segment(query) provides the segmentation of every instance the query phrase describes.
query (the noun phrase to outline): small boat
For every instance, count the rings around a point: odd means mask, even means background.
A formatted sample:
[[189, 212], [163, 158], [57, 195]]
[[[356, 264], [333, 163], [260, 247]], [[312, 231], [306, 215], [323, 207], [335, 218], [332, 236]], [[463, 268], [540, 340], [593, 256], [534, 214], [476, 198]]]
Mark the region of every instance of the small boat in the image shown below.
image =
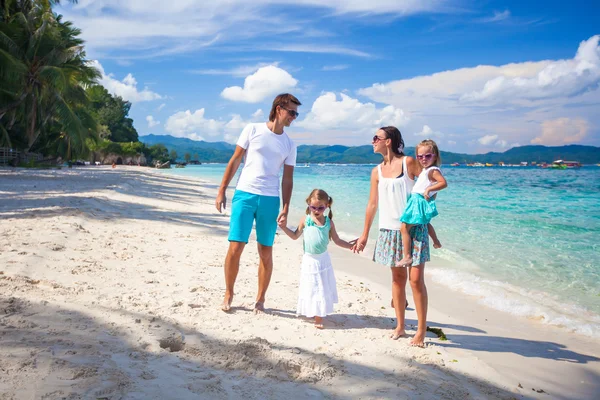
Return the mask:
[[452, 163], [451, 166], [456, 167], [456, 166], [460, 166], [460, 164], [456, 162], [454, 163]]
[[580, 168], [581, 166], [580, 162], [576, 161], [571, 161], [557, 160], [552, 163], [551, 168], [556, 169], [569, 169]]
[[485, 163], [485, 166], [487, 167], [491, 167], [494, 165], [490, 163]]

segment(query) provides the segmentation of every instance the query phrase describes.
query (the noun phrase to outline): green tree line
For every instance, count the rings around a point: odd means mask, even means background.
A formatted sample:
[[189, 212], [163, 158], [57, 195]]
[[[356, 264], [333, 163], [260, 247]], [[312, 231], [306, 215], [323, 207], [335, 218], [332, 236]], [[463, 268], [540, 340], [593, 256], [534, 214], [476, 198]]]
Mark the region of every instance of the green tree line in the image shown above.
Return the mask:
[[128, 115], [131, 104], [117, 96], [112, 96], [105, 88], [98, 84], [100, 73], [86, 57], [84, 42], [80, 37], [81, 31], [52, 10], [52, 5], [59, 4], [60, 0], [0, 0], [0, 145], [29, 152], [41, 153], [50, 158], [76, 159], [89, 157], [92, 152], [111, 153], [126, 155], [144, 154], [149, 161], [156, 159], [163, 161], [170, 159], [168, 151], [164, 146], [147, 146], [140, 142], [132, 120]]

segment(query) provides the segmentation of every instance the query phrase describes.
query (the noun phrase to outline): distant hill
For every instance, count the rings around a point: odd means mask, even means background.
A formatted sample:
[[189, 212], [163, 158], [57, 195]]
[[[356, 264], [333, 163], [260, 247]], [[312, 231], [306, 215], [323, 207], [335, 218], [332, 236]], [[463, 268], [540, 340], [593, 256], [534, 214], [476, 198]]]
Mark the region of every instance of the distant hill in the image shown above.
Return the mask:
[[[558, 159], [579, 161], [583, 164], [593, 164], [600, 163], [600, 148], [592, 146], [572, 145], [554, 147], [535, 145], [530, 145], [511, 148], [503, 153], [491, 152], [484, 154], [468, 154], [456, 153], [441, 151], [443, 164], [480, 162], [497, 164], [499, 162], [514, 164], [524, 161], [531, 162], [551, 162]], [[193, 157], [197, 153], [201, 162], [212, 162], [223, 163], [227, 162], [233, 153], [235, 145], [224, 142], [216, 142], [196, 141], [185, 138], [178, 138], [168, 135], [152, 135], [141, 136], [140, 141], [149, 145], [162, 143], [170, 150], [176, 150], [179, 159], [183, 159], [185, 153], [189, 152]], [[300, 145], [298, 149], [298, 163], [345, 163], [349, 164], [358, 163], [379, 163], [382, 156], [373, 153], [372, 146], [368, 145], [350, 147], [339, 145]], [[414, 147], [407, 147], [405, 153], [414, 156]]]

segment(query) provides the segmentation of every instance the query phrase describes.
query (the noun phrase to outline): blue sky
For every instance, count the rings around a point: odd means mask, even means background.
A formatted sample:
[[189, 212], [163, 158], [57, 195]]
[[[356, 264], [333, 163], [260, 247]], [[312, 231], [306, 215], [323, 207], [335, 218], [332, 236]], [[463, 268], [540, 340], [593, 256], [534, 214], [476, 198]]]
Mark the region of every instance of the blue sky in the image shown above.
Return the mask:
[[79, 0], [78, 5], [64, 5], [56, 9], [81, 29], [88, 55], [103, 73], [101, 84], [132, 103], [131, 115], [140, 134], [168, 134], [200, 140], [234, 142], [246, 123], [266, 120], [273, 97], [280, 92], [291, 92], [301, 99], [300, 116], [287, 132], [300, 144], [367, 145], [378, 126], [397, 125], [409, 146], [425, 138], [434, 138], [443, 150], [472, 153], [502, 151], [517, 145], [536, 144], [552, 145], [577, 144], [600, 145], [600, 52], [598, 20], [600, 3], [591, 1], [543, 1], [349, 0], [167, 0]]

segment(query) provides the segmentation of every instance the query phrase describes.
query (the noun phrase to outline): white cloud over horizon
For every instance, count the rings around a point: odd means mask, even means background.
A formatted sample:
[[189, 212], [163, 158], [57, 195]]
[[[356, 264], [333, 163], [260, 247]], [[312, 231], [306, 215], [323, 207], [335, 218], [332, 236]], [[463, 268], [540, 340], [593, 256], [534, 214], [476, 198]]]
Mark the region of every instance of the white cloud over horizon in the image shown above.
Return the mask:
[[156, 126], [160, 125], [160, 121], [155, 120], [153, 116], [152, 115], [148, 115], [146, 118], [146, 120], [148, 123], [148, 128], [152, 128]]
[[496, 147], [506, 147], [510, 143], [535, 140], [540, 144], [557, 143], [553, 134], [544, 133], [553, 131], [542, 123], [548, 120], [555, 121], [563, 117], [573, 121], [587, 121], [587, 128], [580, 122], [571, 137], [588, 140], [591, 135], [582, 133], [600, 125], [600, 116], [595, 105], [600, 104], [600, 34], [581, 42], [573, 58], [564, 60], [551, 60], [505, 64], [501, 66], [482, 65], [439, 72], [429, 75], [376, 84], [358, 90], [358, 94], [380, 103], [402, 108], [417, 126], [410, 125], [417, 131], [422, 125], [442, 127], [444, 132], [451, 132], [462, 137], [465, 143], [476, 143], [480, 146], [472, 149], [478, 152], [488, 151]]
[[557, 146], [571, 144], [579, 142], [585, 138], [589, 129], [589, 123], [585, 120], [581, 118], [576, 118], [572, 119], [568, 118], [559, 118], [557, 119], [544, 121], [542, 124], [542, 130], [541, 135], [531, 140], [532, 144], [556, 145]]
[[101, 72], [101, 77], [98, 82], [107, 89], [111, 94], [122, 97], [125, 100], [133, 103], [137, 102], [150, 101], [161, 99], [162, 96], [152, 91], [146, 87], [140, 91], [137, 87], [137, 82], [131, 73], [127, 74], [122, 81], [115, 79], [113, 74], [106, 74], [106, 73], [103, 67], [99, 62], [94, 60], [89, 63]]
[[285, 70], [272, 65], [260, 68], [254, 73], [245, 78], [243, 87], [238, 86], [228, 87], [221, 92], [221, 97], [233, 101], [251, 103], [257, 103], [280, 93], [290, 91], [294, 89], [298, 82], [294, 77]]

